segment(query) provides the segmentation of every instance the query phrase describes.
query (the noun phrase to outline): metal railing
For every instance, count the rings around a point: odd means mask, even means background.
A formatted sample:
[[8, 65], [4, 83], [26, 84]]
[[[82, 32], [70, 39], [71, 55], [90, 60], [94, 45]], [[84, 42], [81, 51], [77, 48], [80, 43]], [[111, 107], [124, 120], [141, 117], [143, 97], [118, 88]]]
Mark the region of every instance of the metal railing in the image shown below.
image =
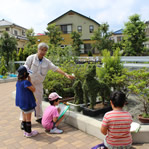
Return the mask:
[[[140, 68], [138, 67], [142, 68], [140, 67], [145, 67], [149, 68], [149, 56], [122, 56], [121, 59], [122, 62], [124, 62], [124, 67], [135, 67]], [[87, 63], [85, 62], [91, 63], [89, 62], [96, 63], [101, 62], [102, 58], [101, 56], [89, 57], [81, 57], [81, 56], [77, 58], [77, 62], [80, 63]], [[26, 61], [16, 61], [13, 63], [23, 65], [25, 62]]]

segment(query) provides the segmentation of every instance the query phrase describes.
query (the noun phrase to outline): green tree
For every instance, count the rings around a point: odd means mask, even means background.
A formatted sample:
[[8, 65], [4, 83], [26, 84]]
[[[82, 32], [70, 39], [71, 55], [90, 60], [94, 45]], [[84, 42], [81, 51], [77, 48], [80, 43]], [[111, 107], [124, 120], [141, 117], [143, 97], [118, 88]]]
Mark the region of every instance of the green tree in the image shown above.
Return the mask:
[[24, 60], [24, 56], [23, 51], [20, 47], [17, 60], [20, 61]]
[[34, 30], [32, 27], [31, 29], [29, 29], [26, 31], [26, 35], [28, 40], [28, 43], [32, 43], [30, 44], [32, 45], [36, 44], [36, 38], [33, 36], [35, 35]]
[[82, 42], [81, 38], [81, 34], [75, 31], [74, 30], [71, 34], [71, 37], [73, 41], [72, 42], [72, 46], [74, 50], [76, 56], [79, 56], [80, 54], [80, 45], [84, 43]]
[[135, 14], [129, 17], [129, 20], [126, 24], [125, 22], [124, 35], [124, 44], [123, 42], [124, 50], [124, 54], [128, 56], [137, 56], [144, 55], [146, 51], [146, 49], [143, 43], [147, 41], [146, 35], [145, 34], [145, 30], [146, 26], [144, 22], [140, 20], [140, 16], [137, 14]]
[[58, 27], [54, 24], [50, 24], [50, 26], [49, 24], [47, 28], [48, 32], [45, 33], [48, 35], [50, 39], [49, 40], [50, 44], [54, 45], [56, 47], [60, 45], [62, 40], [61, 33], [63, 32], [61, 32], [59, 27]]
[[10, 62], [13, 58], [13, 54], [12, 56], [13, 51], [17, 49], [17, 42], [15, 38], [14, 37], [10, 37], [8, 33], [7, 32], [3, 32], [2, 37], [0, 39], [0, 50], [1, 56], [5, 56], [3, 57], [5, 58], [7, 67], [8, 67], [9, 60]]
[[111, 32], [108, 32], [109, 28], [109, 25], [107, 23], [103, 23], [98, 29], [98, 30], [94, 32], [93, 36], [90, 38], [93, 40], [95, 40], [95, 44], [94, 42], [92, 45], [93, 50], [94, 48], [99, 49], [97, 50], [101, 53], [102, 50], [106, 49], [110, 51], [111, 51], [113, 43], [113, 42], [114, 41], [110, 40]]
[[34, 34], [34, 29], [30, 28], [32, 29], [28, 29], [26, 33], [26, 34], [28, 41], [25, 46], [23, 51], [23, 55], [25, 55], [19, 60], [25, 60], [29, 55], [34, 54], [37, 52], [36, 38], [34, 37], [35, 33]]

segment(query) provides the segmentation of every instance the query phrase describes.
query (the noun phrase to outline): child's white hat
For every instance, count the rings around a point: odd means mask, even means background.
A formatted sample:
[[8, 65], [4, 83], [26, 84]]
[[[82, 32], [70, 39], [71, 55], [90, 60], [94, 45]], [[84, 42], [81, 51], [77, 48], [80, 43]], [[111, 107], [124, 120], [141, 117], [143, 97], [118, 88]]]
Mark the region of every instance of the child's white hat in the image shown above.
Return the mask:
[[52, 101], [58, 98], [63, 98], [60, 96], [55, 92], [54, 92], [50, 94], [48, 98], [51, 102]]

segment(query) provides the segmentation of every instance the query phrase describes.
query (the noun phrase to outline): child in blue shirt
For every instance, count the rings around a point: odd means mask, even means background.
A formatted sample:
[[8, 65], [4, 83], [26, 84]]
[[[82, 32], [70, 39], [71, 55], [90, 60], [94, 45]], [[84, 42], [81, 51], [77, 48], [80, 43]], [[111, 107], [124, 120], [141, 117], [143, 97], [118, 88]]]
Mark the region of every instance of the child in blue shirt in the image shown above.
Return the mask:
[[26, 137], [30, 137], [35, 136], [39, 133], [36, 131], [32, 131], [31, 128], [31, 115], [34, 110], [36, 106], [36, 102], [33, 93], [35, 90], [34, 86], [31, 83], [31, 79], [29, 75], [29, 71], [27, 66], [25, 65], [21, 66], [20, 66], [18, 70], [18, 80], [16, 84], [16, 106], [20, 107], [21, 111], [22, 109], [23, 119], [22, 124], [24, 128], [24, 136]]

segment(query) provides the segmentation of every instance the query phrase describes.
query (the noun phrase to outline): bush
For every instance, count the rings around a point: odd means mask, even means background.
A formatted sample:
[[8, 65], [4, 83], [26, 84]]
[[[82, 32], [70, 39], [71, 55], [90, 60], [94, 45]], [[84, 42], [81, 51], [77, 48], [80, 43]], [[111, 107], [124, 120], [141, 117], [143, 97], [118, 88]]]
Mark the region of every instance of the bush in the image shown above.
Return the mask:
[[91, 51], [88, 51], [88, 56], [93, 56]]
[[7, 71], [7, 70], [5, 62], [3, 55], [1, 59], [0, 70], [0, 75], [6, 75]]
[[124, 69], [123, 65], [120, 60], [119, 48], [115, 51], [114, 52], [113, 56], [111, 56], [109, 51], [105, 50], [103, 52], [103, 60], [102, 58], [103, 67], [99, 68], [97, 66], [97, 75], [99, 79], [99, 80], [103, 80], [103, 82], [105, 82], [108, 86], [114, 90], [120, 90], [125, 92], [125, 94], [128, 90], [127, 87], [129, 80], [128, 74], [129, 74], [127, 69]]

